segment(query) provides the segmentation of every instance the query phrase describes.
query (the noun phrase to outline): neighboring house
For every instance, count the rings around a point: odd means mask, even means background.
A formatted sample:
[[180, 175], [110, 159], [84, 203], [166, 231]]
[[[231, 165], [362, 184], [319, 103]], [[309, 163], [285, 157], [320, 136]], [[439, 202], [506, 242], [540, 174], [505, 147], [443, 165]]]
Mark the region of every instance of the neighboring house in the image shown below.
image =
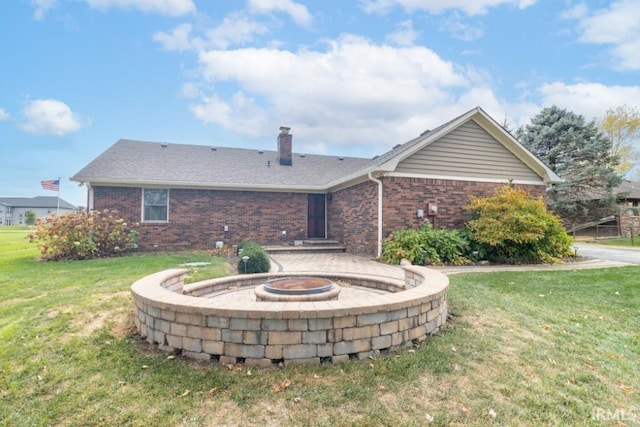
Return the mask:
[[[33, 198], [15, 197], [0, 197], [0, 225], [24, 225], [26, 221], [26, 212], [33, 211], [37, 218], [44, 218], [52, 215], [58, 213], [58, 197], [38, 196]], [[60, 214], [77, 211], [77, 207], [61, 199], [60, 198], [59, 212]]]
[[620, 227], [620, 234], [623, 236], [640, 235], [640, 182], [624, 181], [616, 190], [619, 203], [618, 202], [619, 210], [618, 215]]
[[88, 185], [88, 209], [117, 209], [127, 222], [139, 222], [140, 247], [148, 249], [155, 246], [170, 248], [189, 247], [212, 248], [218, 240], [234, 245], [248, 238], [263, 244], [291, 243], [299, 239], [329, 239], [341, 242], [349, 253], [379, 255], [382, 239], [395, 229], [418, 226], [427, 219], [437, 227], [460, 228], [468, 218], [469, 195], [488, 196], [498, 187], [509, 182], [538, 196], [545, 197], [547, 185], [561, 180], [480, 108], [476, 108], [373, 159], [293, 153], [290, 128], [281, 127], [275, 151], [120, 140], [70, 179]]
[[585, 209], [581, 209], [571, 212], [563, 212], [561, 215], [569, 231], [577, 236], [590, 237], [608, 237], [640, 235], [640, 182], [627, 181], [623, 182], [612, 191], [616, 196], [616, 202], [614, 206], [598, 199], [590, 200], [587, 204]]

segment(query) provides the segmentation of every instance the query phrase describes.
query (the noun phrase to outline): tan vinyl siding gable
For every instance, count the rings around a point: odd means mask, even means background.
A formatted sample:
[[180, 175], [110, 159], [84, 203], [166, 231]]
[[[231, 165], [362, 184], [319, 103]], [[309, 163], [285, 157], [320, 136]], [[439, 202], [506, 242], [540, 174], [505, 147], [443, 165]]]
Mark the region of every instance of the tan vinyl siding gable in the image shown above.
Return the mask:
[[502, 144], [496, 140], [473, 120], [469, 120], [456, 129], [418, 151], [406, 159], [399, 162], [395, 170], [396, 173], [417, 174], [436, 176], [476, 178], [541, 182], [542, 178], [525, 164]]

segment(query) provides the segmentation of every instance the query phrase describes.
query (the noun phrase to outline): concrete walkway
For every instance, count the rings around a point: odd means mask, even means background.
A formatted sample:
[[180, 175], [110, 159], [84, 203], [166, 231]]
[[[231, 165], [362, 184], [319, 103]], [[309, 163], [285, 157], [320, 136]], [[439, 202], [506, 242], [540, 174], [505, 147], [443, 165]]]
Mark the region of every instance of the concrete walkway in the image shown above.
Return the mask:
[[[302, 253], [298, 254], [271, 254], [272, 266], [271, 271], [308, 273], [337, 272], [354, 273], [400, 279], [404, 279], [404, 272], [400, 266], [386, 264], [370, 258], [342, 253]], [[553, 265], [534, 265], [512, 266], [497, 265], [450, 267], [431, 267], [446, 274], [451, 274], [473, 272], [518, 271], [572, 270], [617, 267], [631, 265], [626, 263], [593, 259], [587, 259], [582, 261]]]

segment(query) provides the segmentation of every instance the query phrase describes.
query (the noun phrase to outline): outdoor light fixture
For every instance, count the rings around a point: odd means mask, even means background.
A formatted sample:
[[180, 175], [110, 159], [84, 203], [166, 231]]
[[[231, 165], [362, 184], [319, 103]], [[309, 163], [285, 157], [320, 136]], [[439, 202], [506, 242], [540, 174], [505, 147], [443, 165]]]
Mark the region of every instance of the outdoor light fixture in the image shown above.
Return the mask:
[[247, 269], [247, 264], [250, 258], [249, 256], [244, 256], [243, 255], [242, 260], [244, 264], [244, 272], [246, 275]]

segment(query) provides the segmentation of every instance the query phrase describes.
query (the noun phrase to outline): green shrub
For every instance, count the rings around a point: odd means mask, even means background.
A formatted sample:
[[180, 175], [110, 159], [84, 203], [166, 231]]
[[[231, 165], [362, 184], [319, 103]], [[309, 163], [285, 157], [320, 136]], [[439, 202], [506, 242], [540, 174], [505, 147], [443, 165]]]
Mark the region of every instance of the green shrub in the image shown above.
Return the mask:
[[110, 211], [103, 211], [66, 213], [36, 220], [36, 230], [28, 235], [29, 240], [36, 243], [41, 255], [40, 260], [77, 260], [116, 255], [137, 247], [138, 233], [128, 229], [128, 224], [122, 219], [117, 216], [117, 211]]
[[[251, 274], [256, 273], [265, 273], [270, 271], [270, 261], [267, 254], [263, 248], [256, 243], [249, 240], [245, 240], [240, 244], [238, 249], [239, 255], [239, 259], [237, 265], [238, 272], [241, 273]], [[243, 259], [245, 256], [248, 257], [246, 264]]]
[[393, 264], [399, 264], [401, 260], [405, 259], [415, 265], [422, 265], [426, 264], [437, 265], [448, 263], [459, 265], [465, 264], [469, 262], [465, 255], [468, 250], [469, 244], [467, 240], [459, 230], [434, 230], [430, 223], [426, 223], [418, 229], [407, 229], [394, 231], [389, 237], [383, 240], [381, 261]]
[[468, 207], [473, 213], [473, 219], [467, 223], [468, 234], [471, 239], [476, 242], [484, 255], [490, 261], [513, 264], [518, 263], [551, 263], [572, 255], [571, 244], [572, 240], [561, 224], [559, 217], [548, 211], [543, 200], [534, 198], [525, 191], [508, 185], [497, 189], [492, 196], [484, 198], [472, 197], [472, 203]]
[[239, 253], [244, 250], [246, 249], [253, 248], [261, 248], [261, 246], [257, 243], [251, 240], [247, 239], [244, 239], [238, 246], [238, 251]]

